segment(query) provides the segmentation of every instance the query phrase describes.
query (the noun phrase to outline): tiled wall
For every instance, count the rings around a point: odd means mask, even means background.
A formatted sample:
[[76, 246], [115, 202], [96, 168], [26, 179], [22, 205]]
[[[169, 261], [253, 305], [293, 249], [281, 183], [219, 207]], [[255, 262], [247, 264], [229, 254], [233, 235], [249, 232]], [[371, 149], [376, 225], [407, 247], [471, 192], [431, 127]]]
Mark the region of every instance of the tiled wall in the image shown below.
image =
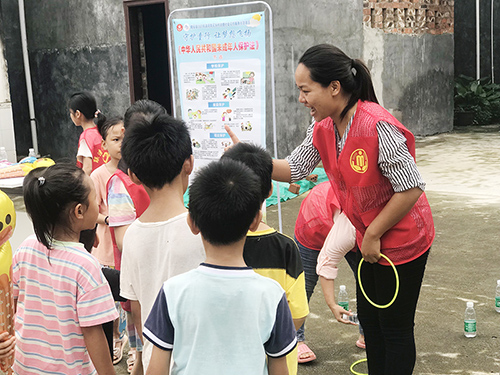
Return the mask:
[[0, 103], [0, 146], [5, 147], [8, 155], [8, 160], [11, 162], [17, 162], [16, 157], [16, 152], [14, 134], [13, 123], [12, 110], [11, 103]]
[[363, 4], [363, 19], [364, 25], [372, 28], [381, 29], [388, 33], [407, 34], [424, 34], [422, 33], [436, 34], [453, 33], [454, 27], [454, 1], [444, 0], [365, 0]]

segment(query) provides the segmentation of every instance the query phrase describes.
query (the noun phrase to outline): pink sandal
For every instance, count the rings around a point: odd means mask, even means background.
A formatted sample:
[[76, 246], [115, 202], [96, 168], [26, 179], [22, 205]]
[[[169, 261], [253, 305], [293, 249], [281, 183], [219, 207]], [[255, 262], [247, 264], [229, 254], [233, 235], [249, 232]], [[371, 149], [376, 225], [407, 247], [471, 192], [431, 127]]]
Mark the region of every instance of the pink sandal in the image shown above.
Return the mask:
[[359, 348], [364, 349], [366, 349], [366, 344], [358, 339], [356, 342], [356, 346]]
[[[310, 362], [316, 359], [316, 356], [312, 350], [304, 343], [300, 343], [298, 346], [298, 363], [305, 363]], [[308, 353], [310, 357], [305, 358], [301, 358], [301, 355]]]

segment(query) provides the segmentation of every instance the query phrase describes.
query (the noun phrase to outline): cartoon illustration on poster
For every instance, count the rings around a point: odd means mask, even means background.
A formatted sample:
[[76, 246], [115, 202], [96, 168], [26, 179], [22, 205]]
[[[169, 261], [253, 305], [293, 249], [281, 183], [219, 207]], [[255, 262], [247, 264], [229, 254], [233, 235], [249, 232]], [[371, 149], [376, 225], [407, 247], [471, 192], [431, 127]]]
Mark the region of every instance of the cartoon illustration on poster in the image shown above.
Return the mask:
[[232, 143], [224, 128], [225, 125], [229, 126], [241, 140], [265, 146], [265, 84], [266, 80], [265, 61], [265, 21], [263, 12], [228, 17], [180, 19], [173, 19], [174, 41], [181, 106], [182, 119], [187, 123], [192, 138], [196, 169], [220, 157], [226, 147]]

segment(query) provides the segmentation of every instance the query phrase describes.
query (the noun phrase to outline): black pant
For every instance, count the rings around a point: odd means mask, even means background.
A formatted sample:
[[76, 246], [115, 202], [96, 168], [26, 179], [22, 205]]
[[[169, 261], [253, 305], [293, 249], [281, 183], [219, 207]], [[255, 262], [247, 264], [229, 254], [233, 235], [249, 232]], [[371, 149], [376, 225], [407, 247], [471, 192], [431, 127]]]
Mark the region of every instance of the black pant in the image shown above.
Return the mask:
[[[429, 251], [429, 250], [418, 258], [408, 263], [396, 266], [399, 276], [399, 293], [395, 301], [390, 307], [383, 309], [376, 308], [366, 300], [357, 283], [357, 306], [359, 320], [364, 329], [369, 375], [408, 375], [412, 374], [416, 359], [416, 352], [414, 336], [414, 322], [415, 312]], [[396, 284], [393, 267], [363, 262], [361, 277], [363, 287], [369, 298], [374, 302], [381, 305], [387, 304], [393, 298]], [[362, 253], [358, 252], [358, 263]]]

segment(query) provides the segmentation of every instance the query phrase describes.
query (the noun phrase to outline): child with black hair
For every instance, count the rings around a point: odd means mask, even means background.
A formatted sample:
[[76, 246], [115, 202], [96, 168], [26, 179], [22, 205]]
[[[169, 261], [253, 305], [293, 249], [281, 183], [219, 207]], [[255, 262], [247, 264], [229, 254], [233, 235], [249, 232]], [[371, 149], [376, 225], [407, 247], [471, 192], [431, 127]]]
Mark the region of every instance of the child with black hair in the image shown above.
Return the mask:
[[[121, 267], [121, 296], [130, 300], [133, 320], [140, 337], [142, 337], [142, 326], [152, 307], [159, 289], [164, 281], [174, 276], [196, 268], [205, 258], [201, 237], [192, 234], [186, 222], [187, 210], [184, 205], [183, 197], [188, 185], [188, 180], [193, 168], [193, 158], [189, 132], [184, 122], [162, 113], [150, 117], [136, 116], [130, 119], [122, 146], [122, 156], [129, 169], [129, 175], [132, 181], [143, 186], [150, 199], [150, 204], [143, 214], [128, 227], [123, 239], [123, 249]], [[145, 341], [142, 357], [143, 367], [147, 368], [152, 350], [152, 343]]]
[[[122, 117], [118, 116], [107, 119], [103, 122], [98, 122], [97, 127], [101, 137], [102, 147], [109, 155], [105, 164], [102, 165], [93, 171], [90, 176], [94, 183], [99, 207], [99, 215], [97, 221], [97, 235], [99, 239], [97, 246], [92, 249], [92, 253], [104, 267], [110, 267], [114, 268], [114, 256], [113, 243], [109, 226], [109, 220], [107, 198], [107, 185], [109, 180], [115, 172], [121, 159], [121, 145], [124, 134], [124, 126]], [[114, 324], [114, 339], [111, 340], [113, 349], [113, 364], [118, 364], [121, 360], [123, 356], [123, 350], [128, 338], [125, 334], [126, 323], [125, 322], [125, 313], [121, 308], [118, 302], [117, 307], [120, 313], [120, 318]]]
[[113, 267], [114, 263], [113, 246], [111, 236], [109, 229], [109, 222], [107, 202], [107, 191], [106, 189], [108, 181], [115, 172], [121, 159], [121, 145], [124, 135], [124, 126], [122, 117], [114, 117], [107, 120], [102, 124], [98, 124], [98, 129], [101, 136], [102, 148], [108, 152], [110, 160], [93, 171], [90, 176], [95, 185], [97, 198], [99, 207], [99, 215], [97, 221], [98, 225], [97, 230], [97, 235], [99, 239], [99, 245], [92, 250], [92, 254], [98, 259], [101, 265]]
[[190, 188], [190, 198], [188, 223], [194, 235], [200, 233], [206, 252], [206, 261], [196, 269], [167, 280], [161, 288], [144, 328], [144, 336], [154, 344], [153, 353], [147, 374], [169, 374], [170, 363], [173, 359], [172, 374], [195, 375], [228, 374], [288, 374], [285, 356], [296, 346], [295, 330], [284, 290], [276, 281], [259, 275], [246, 265], [243, 254], [247, 232], [258, 228], [262, 216], [260, 210], [262, 201], [261, 184], [258, 176], [242, 163], [230, 159], [212, 163], [200, 170]]
[[[106, 189], [109, 216], [108, 221], [112, 239], [115, 269], [120, 270], [124, 235], [129, 226], [149, 207], [150, 200], [143, 186], [134, 184], [128, 176], [128, 167], [122, 158], [118, 163], [118, 167], [108, 182]], [[127, 315], [127, 324], [128, 340], [130, 348], [127, 361], [128, 371], [134, 375], [142, 373], [142, 343], [132, 319], [130, 302], [126, 301], [121, 304]], [[132, 120], [139, 118], [149, 119], [160, 113], [166, 113], [165, 108], [151, 100], [143, 99], [137, 101], [128, 108], [124, 116], [124, 126], [126, 130]], [[118, 339], [115, 344], [115, 351], [114, 362], [118, 363], [121, 359], [124, 342]]]
[[102, 139], [96, 126], [102, 124], [106, 121], [106, 117], [97, 108], [95, 97], [89, 92], [84, 91], [75, 93], [71, 96], [68, 102], [68, 106], [71, 119], [76, 126], [81, 126], [83, 130], [80, 136], [79, 141], [77, 155], [77, 166], [83, 169], [88, 176], [94, 170], [108, 161], [109, 155], [102, 147], [101, 143]]
[[97, 260], [87, 252], [79, 241], [80, 231], [95, 228], [98, 211], [94, 185], [81, 169], [69, 164], [59, 163], [47, 168], [38, 168], [32, 171], [24, 179], [23, 190], [26, 209], [33, 223], [35, 236], [30, 236], [22, 243], [13, 256], [13, 293], [16, 310], [15, 328], [16, 332], [16, 347], [13, 369], [15, 373], [61, 374], [115, 374], [101, 325], [118, 317], [108, 283], [101, 272]]
[[[255, 232], [248, 232], [243, 254], [246, 264], [261, 275], [271, 278], [278, 282], [285, 291], [287, 299], [296, 330], [300, 328], [309, 312], [308, 303], [306, 294], [304, 273], [298, 246], [293, 239], [275, 230], [263, 222], [260, 222], [259, 226]], [[268, 152], [261, 147], [248, 143], [238, 143], [225, 152], [221, 159], [231, 159], [242, 162], [259, 176], [261, 183], [261, 204], [272, 194], [272, 159]], [[297, 374], [297, 349], [294, 349], [287, 357], [288, 372], [292, 375]]]

